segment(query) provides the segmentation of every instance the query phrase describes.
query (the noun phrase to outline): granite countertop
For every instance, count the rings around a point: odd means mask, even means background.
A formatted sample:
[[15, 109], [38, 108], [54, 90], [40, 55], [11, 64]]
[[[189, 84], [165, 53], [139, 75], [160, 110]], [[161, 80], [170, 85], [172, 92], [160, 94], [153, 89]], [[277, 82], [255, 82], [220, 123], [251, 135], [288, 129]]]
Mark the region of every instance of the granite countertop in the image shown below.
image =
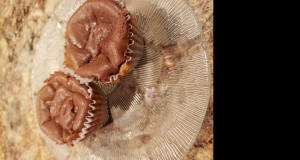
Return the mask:
[[[53, 10], [61, 0], [29, 0], [25, 1], [13, 0], [5, 0], [1, 2], [0, 13], [0, 106], [0, 160], [20, 159], [21, 160], [37, 159], [44, 160], [54, 159], [39, 134], [35, 124], [35, 114], [32, 110], [33, 100], [31, 84], [31, 74], [33, 58], [35, 54], [36, 48], [42, 29]], [[184, 160], [213, 160], [213, 0], [188, 0], [198, 17], [203, 29], [203, 42], [207, 47], [210, 56], [211, 74], [211, 87], [209, 104], [203, 124], [196, 140]]]

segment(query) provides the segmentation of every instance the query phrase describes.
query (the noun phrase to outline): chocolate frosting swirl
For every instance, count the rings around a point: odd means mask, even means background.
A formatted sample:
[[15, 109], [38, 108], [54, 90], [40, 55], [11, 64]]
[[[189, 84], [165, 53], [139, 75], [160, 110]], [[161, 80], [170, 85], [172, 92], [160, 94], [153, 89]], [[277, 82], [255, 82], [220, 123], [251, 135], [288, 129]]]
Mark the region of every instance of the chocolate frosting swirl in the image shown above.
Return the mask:
[[48, 79], [44, 81], [48, 84], [41, 88], [37, 95], [37, 117], [38, 123], [42, 131], [54, 141], [60, 144], [67, 143], [72, 144], [72, 140], [74, 140], [78, 138], [82, 128], [84, 127], [84, 123], [88, 114], [88, 110], [91, 109], [89, 105], [92, 101], [88, 92], [89, 87], [84, 84], [80, 84], [80, 82], [74, 78], [62, 72], [56, 72]]
[[75, 73], [83, 77], [92, 78], [95, 80], [104, 81], [108, 81], [110, 76], [119, 72], [120, 66], [124, 63], [126, 59], [124, 54], [126, 53], [129, 42], [128, 38], [130, 26], [127, 22], [126, 17], [129, 14], [121, 6], [117, 5], [115, 1], [111, 0], [87, 0], [84, 4], [79, 7], [69, 20], [66, 29], [66, 47], [65, 62], [66, 66], [76, 71]]

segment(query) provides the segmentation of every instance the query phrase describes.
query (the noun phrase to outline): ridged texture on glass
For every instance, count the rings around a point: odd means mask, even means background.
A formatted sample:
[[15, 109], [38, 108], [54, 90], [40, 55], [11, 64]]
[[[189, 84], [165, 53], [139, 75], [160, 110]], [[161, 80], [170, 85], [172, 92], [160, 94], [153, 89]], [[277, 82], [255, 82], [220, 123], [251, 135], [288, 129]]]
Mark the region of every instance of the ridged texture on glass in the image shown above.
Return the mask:
[[[142, 56], [138, 64], [132, 71], [122, 78], [120, 83], [101, 85], [108, 99], [110, 118], [107, 125], [71, 148], [64, 146], [53, 145], [47, 143], [54, 155], [59, 159], [89, 159], [103, 160], [125, 159], [158, 160], [182, 159], [190, 148], [199, 132], [207, 107], [209, 95], [209, 63], [207, 54], [201, 42], [201, 29], [194, 13], [185, 0], [123, 0], [124, 4], [129, 12], [135, 17], [144, 37], [145, 45]], [[32, 76], [34, 90], [39, 90], [47, 76], [62, 67], [65, 40], [63, 38], [66, 24], [69, 18], [84, 0], [64, 0], [57, 8], [47, 23], [41, 37], [34, 62], [34, 68]]]

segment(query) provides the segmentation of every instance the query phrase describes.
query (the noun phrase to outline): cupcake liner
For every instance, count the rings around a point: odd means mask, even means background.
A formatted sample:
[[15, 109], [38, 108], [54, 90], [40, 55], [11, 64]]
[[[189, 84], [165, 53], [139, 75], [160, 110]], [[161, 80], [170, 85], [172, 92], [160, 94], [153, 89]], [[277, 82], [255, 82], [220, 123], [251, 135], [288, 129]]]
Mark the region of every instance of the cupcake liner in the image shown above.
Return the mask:
[[[79, 80], [79, 84], [83, 84], [89, 88], [87, 90], [88, 96], [84, 98], [92, 100], [90, 101], [88, 112], [87, 110], [87, 115], [85, 118], [85, 122], [84, 122], [80, 132], [77, 133], [79, 137], [74, 140], [70, 143], [67, 145], [71, 146], [76, 144], [83, 139], [89, 134], [91, 133], [98, 128], [101, 128], [105, 123], [108, 119], [108, 109], [107, 100], [100, 88], [95, 84], [93, 83], [91, 79], [83, 78], [77, 75], [71, 70], [66, 68], [61, 71], [54, 72], [54, 73], [50, 75], [50, 77], [45, 80], [46, 83], [52, 79], [55, 75], [61, 72], [61, 73], [74, 77], [78, 82]], [[40, 131], [44, 133], [42, 135], [45, 139], [45, 136], [49, 138], [50, 138], [47, 134], [42, 131]], [[71, 87], [71, 90], [74, 94], [74, 88]], [[37, 120], [38, 124], [40, 124], [39, 120]], [[68, 90], [69, 88], [65, 86]], [[42, 126], [38, 125], [40, 129], [40, 127]], [[47, 83], [45, 86], [48, 85]], [[38, 100], [37, 103], [39, 103]], [[59, 84], [62, 85], [64, 84]], [[56, 95], [56, 90], [55, 93]], [[75, 118], [73, 121], [74, 122]], [[55, 141], [54, 139], [53, 142]]]
[[[128, 21], [130, 27], [129, 30], [129, 43], [127, 48], [127, 52], [124, 53], [125, 58], [126, 56], [126, 61], [121, 65], [119, 73], [115, 76], [113, 77], [112, 81], [120, 81], [120, 77], [124, 76], [125, 75], [133, 69], [138, 63], [141, 57], [143, 52], [142, 52], [144, 45], [144, 43], [141, 32], [139, 32], [137, 24], [135, 19], [134, 18], [130, 18]], [[131, 17], [133, 17], [129, 12], [128, 11], [128, 16]]]
[[98, 128], [100, 128], [107, 122], [108, 118], [108, 109], [107, 100], [103, 93], [101, 91], [100, 93], [98, 92], [102, 90], [99, 87], [92, 82], [88, 82], [88, 84], [87, 84], [89, 88], [88, 91], [88, 93], [90, 93], [92, 101], [89, 105], [91, 109], [87, 111], [89, 115], [86, 118], [87, 122], [84, 122], [84, 127], [79, 134], [79, 138], [73, 141], [74, 146], [76, 144], [87, 136], [88, 133], [91, 133]]
[[[141, 57], [143, 52], [144, 42], [142, 34], [139, 29], [135, 18], [133, 16], [128, 10], [127, 12], [126, 19], [129, 24], [129, 32], [128, 36], [129, 42], [127, 49], [127, 53], [126, 51], [124, 54], [126, 60], [121, 66], [118, 74], [114, 75], [111, 76], [110, 81], [111, 82], [119, 82], [121, 77], [125, 75], [133, 69], [138, 63]], [[125, 6], [123, 2], [119, 0], [115, 0], [116, 3], [126, 10]]]

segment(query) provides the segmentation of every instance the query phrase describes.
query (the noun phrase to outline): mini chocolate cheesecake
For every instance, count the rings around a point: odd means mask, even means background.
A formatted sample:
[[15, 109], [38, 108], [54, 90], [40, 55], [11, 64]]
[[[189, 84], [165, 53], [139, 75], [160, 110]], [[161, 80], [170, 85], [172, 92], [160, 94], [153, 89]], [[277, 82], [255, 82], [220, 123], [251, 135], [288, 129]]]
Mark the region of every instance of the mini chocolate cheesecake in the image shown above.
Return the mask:
[[45, 80], [46, 85], [40, 89], [37, 95], [36, 107], [37, 109], [37, 120], [41, 131], [57, 143], [62, 144], [66, 143], [70, 145], [77, 143], [85, 137], [89, 133], [103, 125], [107, 119], [108, 114], [107, 111], [107, 100], [100, 88], [92, 82], [83, 82], [70, 75], [60, 71], [53, 73], [49, 78]]
[[96, 81], [101, 82], [118, 82], [122, 76], [123, 76], [136, 66], [142, 54], [144, 43], [142, 36], [139, 30], [135, 19], [125, 8], [122, 2], [111, 0], [88, 0], [80, 6], [68, 21], [66, 31], [65, 61], [64, 62], [65, 66], [75, 71], [75, 73], [85, 78], [91, 78]]

